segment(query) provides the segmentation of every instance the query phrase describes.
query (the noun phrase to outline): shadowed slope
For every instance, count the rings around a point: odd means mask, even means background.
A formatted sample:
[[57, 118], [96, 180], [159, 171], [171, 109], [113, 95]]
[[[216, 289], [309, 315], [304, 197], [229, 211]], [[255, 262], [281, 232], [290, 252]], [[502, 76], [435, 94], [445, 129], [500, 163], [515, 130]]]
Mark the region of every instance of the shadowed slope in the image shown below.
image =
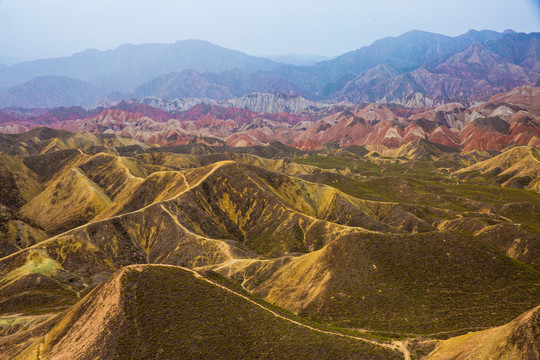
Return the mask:
[[0, 152], [0, 182], [2, 185], [0, 188], [0, 204], [14, 210], [18, 209], [43, 190], [43, 186], [38, 181], [36, 174], [26, 166], [23, 160], [19, 157], [6, 155]]
[[74, 304], [78, 296], [101, 282], [116, 269], [113, 265], [112, 260], [98, 248], [84, 240], [78, 241], [72, 238], [64, 238], [48, 240], [0, 259], [0, 313], [32, 313], [50, 311], [56, 307]]
[[17, 211], [34, 197], [42, 191], [43, 187], [38, 181], [38, 176], [26, 166], [21, 158], [4, 154], [0, 152], [0, 258], [17, 251], [21, 248], [34, 244], [46, 238], [47, 234], [42, 231], [20, 220], [17, 215]]
[[515, 259], [531, 266], [540, 272], [540, 234], [534, 231], [530, 228], [521, 224], [511, 223], [509, 222], [488, 226], [476, 232], [475, 237], [488, 243], [511, 258]]
[[134, 189], [131, 189], [108, 209], [98, 216], [96, 220], [129, 213], [164, 201], [181, 224], [194, 233], [206, 237], [232, 239], [243, 242], [246, 246], [262, 255], [276, 256], [293, 252], [306, 252], [315, 249], [328, 242], [332, 232], [342, 233], [352, 231], [352, 226], [379, 231], [398, 232], [398, 230], [373, 218], [368, 211], [363, 201], [346, 195], [331, 187], [310, 183], [291, 177], [252, 166], [241, 165], [231, 161], [222, 161], [203, 167], [178, 171], [162, 171], [151, 174]]
[[383, 330], [426, 333], [444, 330], [450, 331], [475, 326], [492, 326], [507, 321], [536, 303], [540, 294], [540, 273], [525, 265], [510, 259], [486, 244], [462, 233], [454, 232], [434, 232], [425, 234], [407, 235], [349, 234], [338, 238], [320, 250], [299, 257], [278, 259], [270, 261], [240, 260], [214, 267], [215, 270], [242, 283], [246, 288], [270, 302], [303, 315], [348, 327], [357, 327]]

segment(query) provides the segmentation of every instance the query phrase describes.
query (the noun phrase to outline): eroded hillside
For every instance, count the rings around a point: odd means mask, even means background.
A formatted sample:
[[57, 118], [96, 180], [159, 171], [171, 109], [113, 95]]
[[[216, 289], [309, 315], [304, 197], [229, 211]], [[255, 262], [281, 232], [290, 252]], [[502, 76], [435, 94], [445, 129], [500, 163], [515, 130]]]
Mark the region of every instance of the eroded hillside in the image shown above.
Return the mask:
[[[94, 358], [98, 356], [144, 358], [153, 353], [169, 359], [177, 350], [194, 357], [208, 355], [208, 338], [222, 345], [219, 354], [247, 354], [246, 344], [268, 351], [266, 357], [299, 356], [354, 358], [418, 358], [432, 351], [436, 339], [502, 325], [537, 305], [540, 297], [540, 197], [535, 186], [539, 180], [537, 148], [517, 146], [502, 153], [464, 152], [422, 139], [390, 152], [357, 145], [306, 152], [279, 144], [238, 149], [230, 153], [227, 147], [210, 147], [196, 144], [154, 148], [134, 140], [113, 135], [77, 134], [45, 128], [2, 139], [0, 162], [2, 181], [0, 229], [0, 345], [4, 358]], [[192, 332], [194, 322], [212, 318], [220, 324]], [[78, 332], [86, 334], [84, 346], [72, 348]], [[157, 316], [165, 323], [152, 322]]]

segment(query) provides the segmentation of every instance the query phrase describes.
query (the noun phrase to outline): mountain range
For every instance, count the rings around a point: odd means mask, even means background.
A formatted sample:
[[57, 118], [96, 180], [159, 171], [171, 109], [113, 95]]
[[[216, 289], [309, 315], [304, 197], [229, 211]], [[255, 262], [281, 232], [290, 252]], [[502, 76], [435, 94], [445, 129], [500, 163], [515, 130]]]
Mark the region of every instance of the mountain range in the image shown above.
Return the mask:
[[[452, 37], [420, 31], [411, 31], [398, 37], [381, 39], [368, 46], [310, 66], [286, 65], [220, 47], [203, 41], [189, 40], [168, 44], [123, 45], [116, 49], [106, 51], [88, 50], [68, 57], [19, 63], [12, 66], [3, 66], [0, 70], [0, 88], [6, 89], [0, 95], [0, 107], [43, 107], [73, 105], [86, 106], [94, 102], [97, 95], [102, 98], [116, 91], [115, 100], [152, 96], [166, 99], [207, 97], [220, 100], [240, 97], [252, 93], [267, 93], [280, 92], [302, 96], [310, 100], [365, 102], [391, 102], [413, 106], [438, 104], [455, 101], [467, 104], [522, 85], [536, 85], [540, 79], [540, 65], [538, 61], [540, 33], [523, 34], [508, 30], [502, 33], [472, 30], [460, 36]], [[91, 83], [74, 88], [65, 77]], [[62, 95], [55, 92], [63, 82], [66, 89]], [[20, 95], [21, 87], [33, 91]]]
[[[0, 135], [0, 359], [135, 358], [214, 358], [279, 357], [387, 359], [453, 358], [459, 354], [535, 358], [538, 347], [537, 325], [540, 290], [540, 196], [537, 189], [540, 155], [535, 147], [513, 146], [502, 152], [465, 152], [423, 141], [410, 143], [399, 151], [382, 155], [358, 145], [306, 151], [276, 143], [263, 146], [229, 148], [196, 143], [162, 147], [111, 134], [77, 133], [41, 127], [25, 133]], [[534, 187], [524, 189], [525, 176]]]
[[274, 94], [251, 94], [231, 100], [194, 99], [169, 101], [156, 98], [144, 98], [142, 102], [124, 101], [114, 105], [87, 110], [75, 107], [57, 108], [50, 110], [37, 109], [33, 110], [15, 109], [0, 111], [0, 133], [20, 133], [42, 126], [78, 132], [86, 131], [97, 134], [113, 134], [134, 138], [150, 145], [172, 146], [199, 143], [214, 146], [242, 147], [268, 145], [275, 141], [304, 150], [316, 150], [331, 146], [343, 147], [354, 145], [367, 146], [372, 150], [384, 155], [403, 149], [411, 142], [426, 141], [444, 146], [455, 151], [500, 151], [518, 145], [540, 147], [540, 116], [537, 110], [540, 87], [519, 87], [509, 92], [498, 94], [487, 101], [468, 107], [455, 103], [429, 108], [414, 108], [393, 104], [354, 104], [347, 102], [332, 104], [310, 101], [296, 95]]
[[270, 70], [280, 65], [266, 59], [249, 56], [243, 53], [225, 48], [201, 40], [185, 40], [169, 44], [123, 45], [114, 50], [102, 51], [90, 49], [67, 57], [51, 59], [44, 59], [16, 64], [0, 72], [0, 85], [5, 86], [12, 86], [21, 84], [38, 76], [66, 76], [93, 83], [108, 92], [115, 91], [127, 91], [162, 74], [185, 69], [218, 72], [237, 68], [245, 71]]

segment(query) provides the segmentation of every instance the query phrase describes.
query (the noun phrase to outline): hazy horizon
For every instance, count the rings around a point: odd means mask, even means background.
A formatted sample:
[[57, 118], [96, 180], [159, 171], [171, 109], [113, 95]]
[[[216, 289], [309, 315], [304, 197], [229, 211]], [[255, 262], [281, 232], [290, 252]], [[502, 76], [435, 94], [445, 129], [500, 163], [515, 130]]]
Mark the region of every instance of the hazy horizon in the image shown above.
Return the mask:
[[540, 31], [540, 1], [522, 0], [513, 2], [480, 0], [471, 4], [464, 0], [457, 0], [451, 3], [440, 1], [414, 0], [405, 4], [382, 0], [374, 4], [364, 1], [340, 0], [331, 4], [302, 0], [291, 3], [280, 0], [272, 3], [240, 0], [218, 3], [206, 0], [195, 4], [184, 1], [158, 0], [151, 2], [143, 0], [107, 2], [103, 0], [81, 3], [64, 0], [51, 0], [46, 4], [31, 0], [0, 0], [0, 29], [4, 35], [0, 37], [0, 58], [10, 57], [24, 60], [68, 56], [87, 49], [110, 50], [123, 44], [172, 43], [179, 40], [194, 39], [208, 41], [217, 45], [257, 56], [300, 55], [308, 54], [332, 57], [369, 45], [374, 41], [389, 36], [394, 37], [415, 29], [456, 37], [472, 29], [503, 31], [507, 29], [527, 33]]

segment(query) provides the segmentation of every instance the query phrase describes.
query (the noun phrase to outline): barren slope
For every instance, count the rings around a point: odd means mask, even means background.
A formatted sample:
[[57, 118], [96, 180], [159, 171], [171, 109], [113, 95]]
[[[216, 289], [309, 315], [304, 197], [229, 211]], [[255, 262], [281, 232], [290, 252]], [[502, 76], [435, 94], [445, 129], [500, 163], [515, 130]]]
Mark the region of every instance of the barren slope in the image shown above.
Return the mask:
[[474, 332], [444, 341], [438, 344], [436, 348], [427, 356], [427, 359], [439, 360], [446, 359], [464, 360], [467, 359], [515, 359], [532, 360], [540, 358], [540, 343], [538, 326], [540, 325], [540, 306], [526, 312], [507, 324], [499, 327], [478, 332]]

